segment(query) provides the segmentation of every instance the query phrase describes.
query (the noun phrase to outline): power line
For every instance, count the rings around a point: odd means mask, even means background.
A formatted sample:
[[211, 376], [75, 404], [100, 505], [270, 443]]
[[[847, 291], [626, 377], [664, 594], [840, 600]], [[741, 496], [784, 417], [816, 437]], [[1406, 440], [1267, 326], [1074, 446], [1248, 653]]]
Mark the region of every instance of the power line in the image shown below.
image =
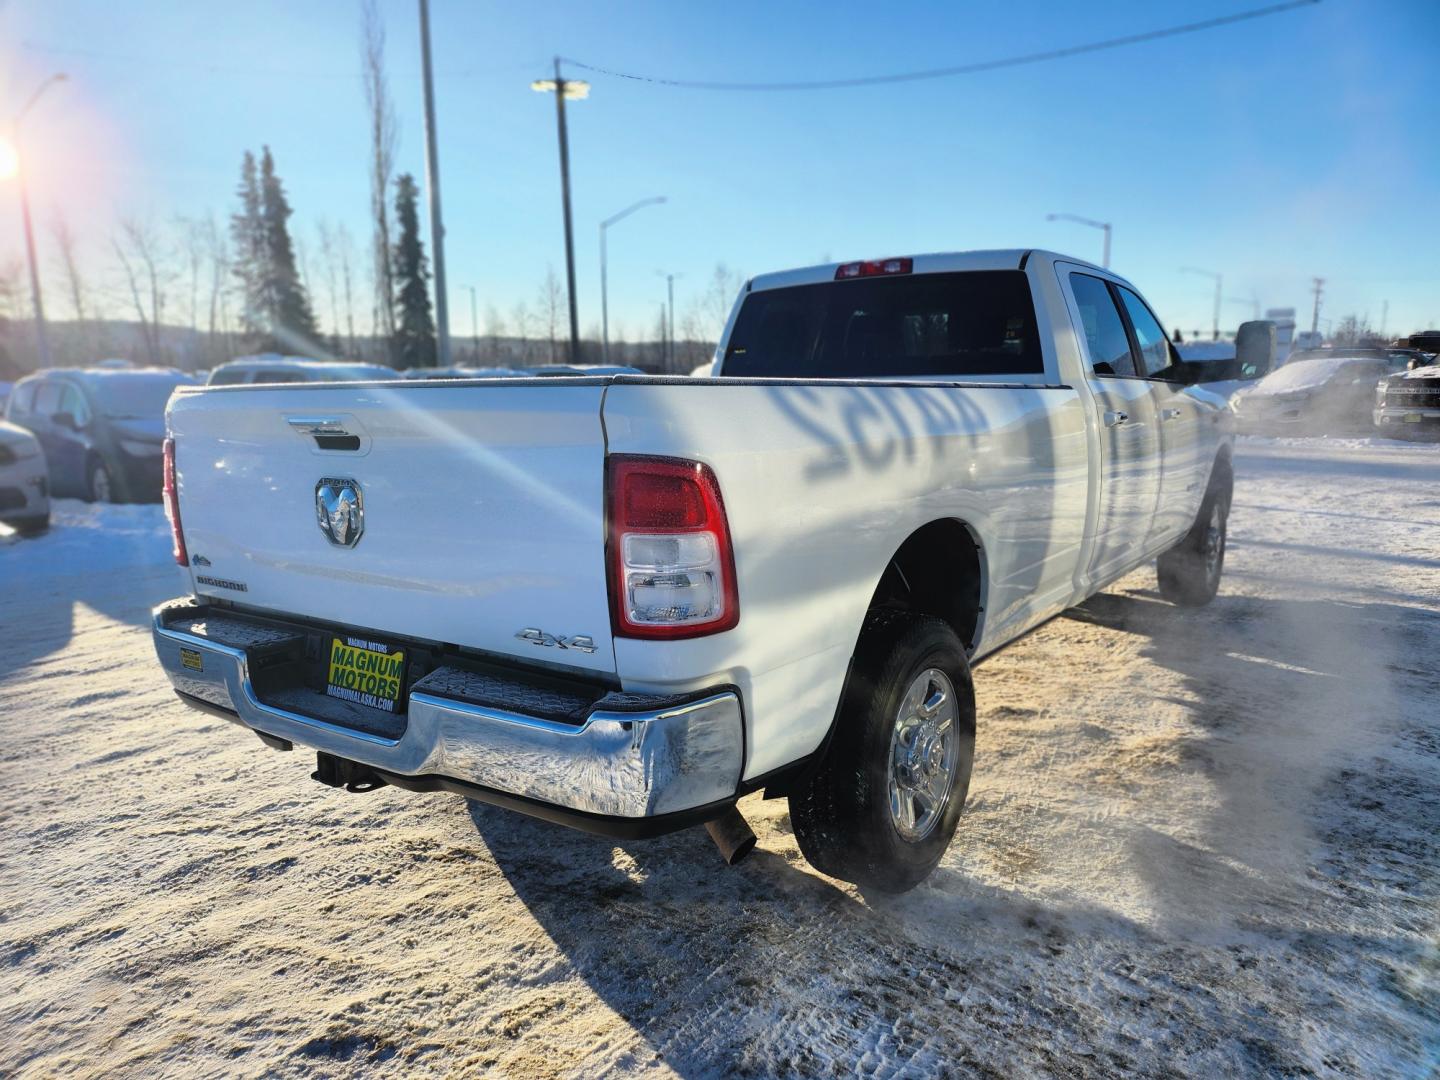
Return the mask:
[[1266, 17], [1319, 3], [1321, 0], [1289, 0], [1284, 2], [1233, 14], [1109, 39], [993, 60], [946, 67], [890, 74], [829, 80], [766, 82], [749, 83], [671, 79], [608, 69], [571, 58], [562, 58], [566, 64], [602, 75], [677, 88], [750, 92], [829, 90], [945, 78], [1043, 62], [1133, 45], [1170, 37], [1200, 32], [1245, 21]]

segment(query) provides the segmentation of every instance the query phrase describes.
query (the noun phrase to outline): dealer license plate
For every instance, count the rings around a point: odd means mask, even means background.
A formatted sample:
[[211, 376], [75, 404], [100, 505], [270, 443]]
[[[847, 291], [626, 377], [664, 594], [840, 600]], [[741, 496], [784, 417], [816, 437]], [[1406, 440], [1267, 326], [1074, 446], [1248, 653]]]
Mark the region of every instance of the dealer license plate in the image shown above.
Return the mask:
[[405, 651], [384, 644], [350, 636], [334, 636], [328, 662], [326, 693], [330, 696], [389, 712], [395, 712], [404, 687]]

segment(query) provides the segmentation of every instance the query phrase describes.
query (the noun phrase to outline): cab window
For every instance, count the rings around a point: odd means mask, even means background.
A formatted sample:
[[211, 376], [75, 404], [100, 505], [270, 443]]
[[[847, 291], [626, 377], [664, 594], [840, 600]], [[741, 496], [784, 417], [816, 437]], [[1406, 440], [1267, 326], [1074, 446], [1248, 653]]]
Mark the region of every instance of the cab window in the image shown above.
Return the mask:
[[33, 411], [37, 389], [39, 382], [32, 380], [19, 382], [13, 391], [8, 404], [8, 415], [15, 417], [28, 415]]
[[1125, 325], [1106, 282], [1092, 275], [1073, 272], [1069, 275], [1073, 295], [1079, 312], [1090, 361], [1096, 374], [1135, 377], [1137, 372]]

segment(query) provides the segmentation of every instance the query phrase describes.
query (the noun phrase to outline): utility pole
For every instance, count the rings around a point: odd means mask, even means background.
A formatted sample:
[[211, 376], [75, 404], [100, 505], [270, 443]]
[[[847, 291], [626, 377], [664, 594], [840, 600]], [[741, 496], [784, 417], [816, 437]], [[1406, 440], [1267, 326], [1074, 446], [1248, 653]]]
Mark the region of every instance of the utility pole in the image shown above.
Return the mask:
[[1215, 284], [1213, 306], [1212, 329], [1213, 340], [1218, 341], [1220, 336], [1219, 327], [1222, 300], [1223, 282], [1223, 275], [1218, 272], [1192, 267], [1182, 267], [1182, 272], [1192, 273], [1208, 277], [1214, 280]]
[[662, 322], [666, 329], [667, 344], [666, 359], [668, 369], [673, 370], [676, 356], [675, 343], [674, 312], [674, 280], [685, 275], [657, 270], [655, 274], [666, 278], [667, 284], [667, 305], [662, 305]]
[[1316, 276], [1313, 280], [1314, 303], [1312, 315], [1312, 324], [1311, 331], [1312, 335], [1318, 332], [1319, 316], [1321, 301], [1325, 279]]
[[641, 200], [601, 222], [599, 228], [602, 307], [602, 363], [609, 364], [608, 326], [607, 233], [608, 228], [638, 210], [646, 206], [662, 204], [667, 201], [666, 196], [656, 196]]
[[579, 361], [579, 335], [569, 170], [568, 141], [565, 106], [566, 99], [581, 100], [588, 96], [589, 84], [580, 80], [565, 80], [561, 74], [561, 59], [557, 56], [554, 60], [554, 80], [535, 80], [530, 86], [538, 92], [554, 92], [556, 97], [557, 118], [566, 256], [566, 265], [570, 331], [569, 360], [573, 365]]
[[49, 87], [68, 78], [65, 73], [58, 73], [51, 76], [39, 85], [22, 109], [14, 117], [11, 124], [11, 140], [14, 151], [17, 182], [31, 285], [36, 334], [37, 355], [40, 368], [48, 368], [52, 363], [47, 330], [28, 193], [25, 164], [20, 146], [21, 125], [26, 115]]
[[432, 236], [432, 252], [434, 275], [437, 335], [437, 364], [442, 367], [452, 365], [444, 252], [444, 230], [442, 221], [438, 155], [438, 140], [435, 111], [428, 9], [428, 0], [419, 0], [425, 123], [426, 159], [426, 178]]
[[466, 286], [470, 294], [471, 308], [473, 364], [479, 365], [479, 345], [477, 311], [476, 290], [474, 286]]

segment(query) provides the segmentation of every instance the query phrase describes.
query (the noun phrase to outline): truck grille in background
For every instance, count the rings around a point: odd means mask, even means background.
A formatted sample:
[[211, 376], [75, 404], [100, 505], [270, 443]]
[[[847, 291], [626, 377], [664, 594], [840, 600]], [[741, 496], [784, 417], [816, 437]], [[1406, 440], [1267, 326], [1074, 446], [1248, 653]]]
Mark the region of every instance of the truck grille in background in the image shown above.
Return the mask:
[[1391, 383], [1386, 386], [1385, 403], [1386, 407], [1405, 408], [1440, 408], [1440, 386], [1410, 385]]

